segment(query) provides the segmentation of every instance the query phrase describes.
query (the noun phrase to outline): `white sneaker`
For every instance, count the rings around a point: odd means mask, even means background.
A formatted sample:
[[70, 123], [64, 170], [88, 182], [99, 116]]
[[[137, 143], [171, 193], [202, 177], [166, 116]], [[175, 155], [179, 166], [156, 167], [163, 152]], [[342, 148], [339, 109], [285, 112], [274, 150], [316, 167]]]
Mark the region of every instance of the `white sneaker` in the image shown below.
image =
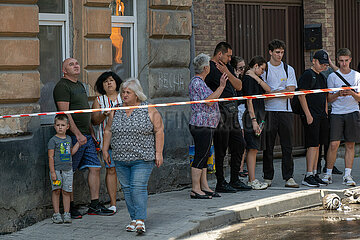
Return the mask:
[[329, 184], [333, 183], [332, 182], [332, 175], [325, 174], [321, 180], [326, 183]]
[[264, 179], [264, 184], [265, 182], [268, 186], [269, 188], [272, 184], [272, 180], [268, 179]]
[[291, 178], [287, 180], [285, 184], [285, 187], [295, 188], [299, 188], [299, 186], [295, 181], [293, 178]]
[[351, 175], [347, 175], [349, 176], [343, 176], [343, 184], [347, 185], [348, 186], [356, 186], [356, 184], [354, 180], [353, 180]]
[[268, 184], [266, 183], [260, 182], [260, 181], [256, 179], [250, 182], [248, 182], [248, 186], [250, 186], [255, 190], [263, 190], [268, 188]]
[[114, 211], [114, 213], [116, 213], [116, 209], [117, 211], [116, 206], [111, 206], [107, 209]]

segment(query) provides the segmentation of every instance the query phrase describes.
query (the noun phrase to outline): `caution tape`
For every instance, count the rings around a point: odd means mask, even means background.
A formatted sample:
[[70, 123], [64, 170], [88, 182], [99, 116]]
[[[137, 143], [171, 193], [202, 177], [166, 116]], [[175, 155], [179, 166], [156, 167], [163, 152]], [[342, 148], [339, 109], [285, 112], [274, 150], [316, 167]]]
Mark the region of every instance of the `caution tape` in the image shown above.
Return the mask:
[[342, 90], [359, 89], [360, 87], [356, 86], [346, 87], [323, 89], [308, 90], [288, 92], [275, 93], [271, 93], [259, 95], [244, 96], [236, 97], [225, 98], [205, 100], [189, 101], [166, 103], [152, 104], [136, 106], [116, 107], [109, 108], [93, 109], [73, 110], [57, 112], [36, 113], [24, 114], [10, 115], [6, 115], [0, 116], [0, 119], [2, 119], [28, 117], [46, 116], [62, 114], [71, 114], [88, 113], [104, 111], [119, 110], [138, 109], [142, 108], [159, 107], [175, 106], [195, 104], [202, 103], [209, 103], [231, 101], [239, 100], [256, 99], [261, 99], [282, 97], [287, 96], [304, 95], [309, 94], [324, 93]]

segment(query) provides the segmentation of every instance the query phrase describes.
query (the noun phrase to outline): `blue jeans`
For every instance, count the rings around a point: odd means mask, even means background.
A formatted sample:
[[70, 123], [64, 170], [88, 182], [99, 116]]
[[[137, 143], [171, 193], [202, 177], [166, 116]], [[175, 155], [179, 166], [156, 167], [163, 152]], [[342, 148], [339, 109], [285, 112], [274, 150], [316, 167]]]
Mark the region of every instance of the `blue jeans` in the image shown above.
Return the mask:
[[118, 178], [123, 190], [124, 195], [128, 211], [132, 220], [141, 219], [146, 219], [147, 213], [147, 205], [148, 193], [147, 191], [148, 181], [154, 165], [154, 161], [149, 161], [138, 160], [134, 161], [115, 161], [115, 166]]

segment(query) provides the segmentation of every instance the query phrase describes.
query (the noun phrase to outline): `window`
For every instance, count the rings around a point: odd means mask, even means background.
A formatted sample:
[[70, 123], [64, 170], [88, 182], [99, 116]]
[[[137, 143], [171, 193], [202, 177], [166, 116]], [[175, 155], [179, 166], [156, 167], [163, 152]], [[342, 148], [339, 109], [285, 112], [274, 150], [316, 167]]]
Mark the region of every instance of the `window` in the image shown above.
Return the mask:
[[113, 48], [113, 61], [112, 70], [118, 74], [123, 80], [129, 77], [137, 77], [137, 43], [136, 20], [136, 0], [113, 0], [110, 5], [112, 13], [112, 33], [110, 37], [112, 42]]
[[[56, 107], [54, 102], [52, 93], [55, 86], [58, 81], [62, 76], [61, 65], [62, 61], [70, 56], [69, 41], [69, 17], [68, 12], [69, 4], [68, 0], [55, 0], [51, 1], [43, 0], [38, 0], [37, 4], [39, 8], [39, 33], [38, 37], [40, 42], [40, 64], [39, 68], [41, 87], [41, 91], [39, 103], [41, 112], [45, 112], [56, 111]], [[41, 116], [41, 124], [53, 124], [53, 116]]]

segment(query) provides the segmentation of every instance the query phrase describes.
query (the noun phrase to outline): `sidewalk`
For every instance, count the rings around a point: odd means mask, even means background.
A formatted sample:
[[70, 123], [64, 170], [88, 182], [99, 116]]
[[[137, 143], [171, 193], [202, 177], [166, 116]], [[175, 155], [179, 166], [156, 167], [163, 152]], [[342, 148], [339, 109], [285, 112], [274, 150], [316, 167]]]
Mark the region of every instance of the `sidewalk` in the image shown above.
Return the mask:
[[[281, 160], [275, 160], [275, 176], [272, 186], [266, 190], [222, 194], [222, 197], [209, 200], [190, 199], [189, 195], [190, 189], [159, 194], [149, 195], [148, 208], [148, 218], [146, 222], [147, 232], [140, 239], [173, 239], [187, 237], [201, 231], [222, 225], [226, 225], [241, 220], [256, 217], [277, 214], [301, 208], [319, 205], [321, 201], [321, 195], [326, 194], [327, 190], [338, 191], [347, 187], [342, 184], [342, 175], [334, 175], [333, 184], [320, 188], [314, 189], [301, 185], [299, 189], [285, 188], [281, 175]], [[63, 224], [57, 225], [52, 223], [50, 218], [13, 234], [0, 236], [0, 239], [136, 239], [140, 237], [133, 233], [129, 233], [124, 230], [130, 220], [126, 208], [124, 200], [117, 203], [118, 211], [115, 215], [109, 217], [84, 215], [81, 220], [73, 220], [72, 224]], [[294, 158], [295, 166], [295, 180], [300, 184], [303, 179], [305, 171], [305, 157]], [[354, 160], [353, 173], [354, 179], [360, 186], [360, 179], [359, 156]], [[344, 160], [340, 157], [335, 164], [342, 172], [344, 169]], [[258, 163], [256, 171], [258, 179], [262, 179], [262, 164]], [[211, 181], [210, 185], [215, 187], [215, 181]]]

